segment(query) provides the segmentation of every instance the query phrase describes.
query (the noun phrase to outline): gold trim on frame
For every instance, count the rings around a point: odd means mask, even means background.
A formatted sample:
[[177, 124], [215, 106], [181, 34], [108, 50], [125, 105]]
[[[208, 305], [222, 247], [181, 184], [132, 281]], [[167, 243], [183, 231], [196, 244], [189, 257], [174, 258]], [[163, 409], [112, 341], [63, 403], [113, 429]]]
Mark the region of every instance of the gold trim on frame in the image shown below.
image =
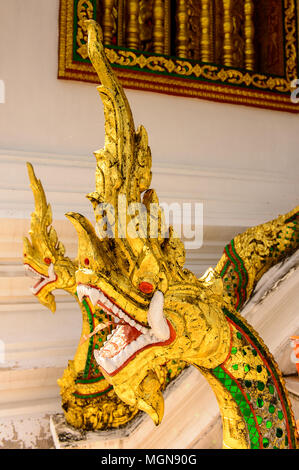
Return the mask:
[[[271, 76], [235, 68], [216, 65], [154, 54], [146, 54], [120, 48], [105, 47], [105, 51], [123, 86], [130, 88], [181, 96], [185, 96], [236, 104], [240, 104], [282, 111], [299, 112], [299, 105], [291, 102], [291, 82], [298, 76], [297, 37], [296, 0], [284, 0], [285, 16], [285, 77]], [[74, 24], [74, 0], [60, 0], [59, 49], [59, 59], [58, 78], [98, 83], [98, 78], [90, 62], [81, 62], [73, 60]], [[79, 19], [80, 24], [84, 18], [92, 18], [94, 14], [92, 1], [84, 0], [81, 4]], [[84, 29], [79, 27], [76, 38], [81, 57], [85, 59], [84, 44]], [[169, 75], [175, 73], [177, 76]]]

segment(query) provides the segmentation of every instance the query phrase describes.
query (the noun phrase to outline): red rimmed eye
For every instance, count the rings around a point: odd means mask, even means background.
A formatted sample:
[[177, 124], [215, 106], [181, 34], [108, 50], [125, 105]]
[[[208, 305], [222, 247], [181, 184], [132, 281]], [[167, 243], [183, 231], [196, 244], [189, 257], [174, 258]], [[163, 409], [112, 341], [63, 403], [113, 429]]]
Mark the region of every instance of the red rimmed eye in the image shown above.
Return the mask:
[[140, 283], [139, 286], [138, 285], [140, 291], [146, 294], [149, 294], [153, 292], [154, 288], [154, 287], [151, 283], [144, 281]]
[[84, 263], [84, 264], [88, 266], [90, 262], [88, 258], [85, 258]]
[[48, 265], [50, 265], [52, 262], [50, 258], [46, 257], [45, 259], [44, 257], [44, 262]]

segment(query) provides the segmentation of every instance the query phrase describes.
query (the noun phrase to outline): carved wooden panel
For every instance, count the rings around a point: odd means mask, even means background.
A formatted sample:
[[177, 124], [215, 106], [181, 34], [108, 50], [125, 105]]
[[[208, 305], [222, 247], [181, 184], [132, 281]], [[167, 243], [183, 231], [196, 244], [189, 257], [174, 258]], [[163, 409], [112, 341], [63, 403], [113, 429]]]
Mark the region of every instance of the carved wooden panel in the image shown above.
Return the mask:
[[291, 101], [291, 84], [298, 76], [298, 36], [296, 0], [88, 0], [60, 0], [59, 78], [99, 82], [87, 55], [85, 18], [95, 18], [102, 26], [107, 54], [122, 83], [126, 87], [158, 92], [268, 108], [285, 111], [298, 112], [299, 106]]

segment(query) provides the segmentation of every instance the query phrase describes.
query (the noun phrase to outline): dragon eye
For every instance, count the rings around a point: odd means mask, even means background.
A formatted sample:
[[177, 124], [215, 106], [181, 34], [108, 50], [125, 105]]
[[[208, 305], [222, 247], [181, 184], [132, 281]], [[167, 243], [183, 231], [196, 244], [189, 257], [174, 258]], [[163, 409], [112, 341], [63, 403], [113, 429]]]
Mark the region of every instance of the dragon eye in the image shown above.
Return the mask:
[[143, 281], [143, 282], [140, 283], [139, 286], [138, 285], [140, 291], [146, 294], [149, 294], [153, 292], [154, 288], [154, 287], [151, 283]]
[[88, 267], [89, 263], [90, 263], [88, 258], [85, 258], [84, 262], [86, 266], [87, 265]]
[[47, 257], [45, 259], [44, 257], [44, 262], [49, 265], [52, 263], [51, 259]]

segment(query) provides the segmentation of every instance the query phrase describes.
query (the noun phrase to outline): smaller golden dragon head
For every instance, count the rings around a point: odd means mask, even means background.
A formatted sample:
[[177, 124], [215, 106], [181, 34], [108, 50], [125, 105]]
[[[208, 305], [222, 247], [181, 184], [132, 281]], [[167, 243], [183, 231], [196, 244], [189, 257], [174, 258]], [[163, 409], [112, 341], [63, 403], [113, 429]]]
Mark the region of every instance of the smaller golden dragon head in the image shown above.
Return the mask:
[[31, 241], [25, 236], [23, 240], [23, 260], [26, 274], [35, 279], [35, 283], [31, 288], [32, 292], [43, 305], [55, 312], [56, 308], [55, 296], [51, 293], [55, 289], [63, 288], [75, 295], [76, 287], [74, 280], [76, 266], [71, 260], [64, 255], [65, 251], [63, 244], [58, 239], [55, 229], [51, 226], [52, 222], [52, 213], [50, 204], [47, 203], [46, 197], [41, 183], [36, 177], [32, 165], [27, 163], [29, 178], [35, 201], [35, 209], [31, 216], [31, 228], [29, 233]]

